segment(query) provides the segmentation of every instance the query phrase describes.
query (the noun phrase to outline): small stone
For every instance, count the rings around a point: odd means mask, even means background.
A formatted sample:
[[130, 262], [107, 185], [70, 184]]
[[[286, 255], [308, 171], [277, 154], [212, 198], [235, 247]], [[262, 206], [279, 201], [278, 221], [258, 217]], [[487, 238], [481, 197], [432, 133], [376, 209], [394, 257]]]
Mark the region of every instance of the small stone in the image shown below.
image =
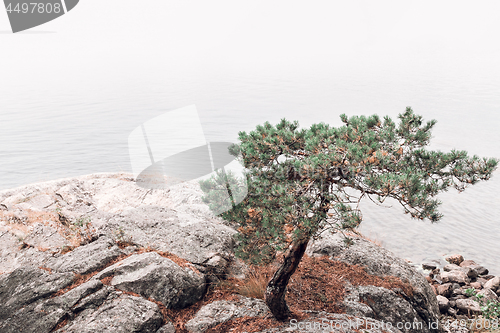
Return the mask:
[[472, 282], [471, 281], [470, 286], [473, 288], [477, 290], [477, 289], [481, 289], [482, 287], [481, 283], [479, 282]]
[[478, 273], [474, 268], [468, 267], [463, 267], [459, 269], [464, 272], [468, 277], [472, 279], [476, 279], [478, 277]]
[[156, 331], [156, 333], [175, 333], [175, 329], [174, 325], [170, 322], [169, 322]]
[[455, 255], [451, 255], [445, 258], [446, 261], [452, 264], [459, 265], [464, 261], [464, 260], [463, 256], [458, 254], [453, 254]]
[[484, 284], [484, 287], [485, 289], [488, 288], [494, 291], [495, 291], [499, 288], [500, 284], [500, 278], [499, 276], [495, 276], [495, 277], [491, 279]]
[[440, 270], [439, 268], [435, 268], [437, 269], [433, 269], [432, 272], [435, 276], [436, 275], [439, 274]]
[[461, 267], [455, 264], [448, 264], [443, 267], [443, 268], [444, 271], [449, 272], [455, 270], [459, 270], [460, 268]]
[[457, 310], [452, 307], [449, 307], [448, 312], [448, 314], [452, 316], [456, 316], [457, 312]]
[[452, 288], [453, 290], [461, 288], [460, 284], [457, 283], [453, 283]]
[[490, 289], [484, 289], [477, 293], [479, 295], [483, 295], [482, 300], [487, 303], [489, 301], [491, 301], [497, 303], [499, 299], [495, 292], [494, 292]]
[[475, 266], [475, 270], [479, 273], [477, 274], [481, 276], [483, 275], [487, 275], [489, 273], [488, 269], [484, 268], [486, 267], [481, 266], [477, 266], [476, 268]]
[[454, 271], [446, 272], [442, 272], [440, 275], [441, 280], [445, 283], [450, 282], [455, 282], [460, 284], [463, 285], [470, 282], [470, 280], [465, 273], [459, 270], [452, 270]]
[[472, 260], [464, 260], [464, 261], [460, 263], [460, 267], [466, 267], [473, 266], [477, 266], [477, 264]]
[[449, 302], [447, 298], [443, 296], [439, 295], [437, 295], [437, 299], [440, 312], [444, 314], [447, 313], [450, 306], [449, 307]]
[[452, 284], [450, 283], [444, 283], [446, 284], [438, 285], [436, 288], [438, 295], [446, 297], [448, 297], [451, 295], [452, 289]]
[[496, 276], [492, 275], [489, 274], [487, 275], [480, 276], [484, 279], [489, 280], [494, 278]]
[[432, 278], [429, 276], [427, 276], [425, 277], [428, 282], [431, 283], [432, 283]]
[[219, 255], [215, 255], [210, 259], [208, 261], [205, 265], [212, 271], [216, 274], [220, 275], [224, 274], [225, 271], [228, 265], [228, 261], [220, 256]]
[[437, 268], [437, 265], [433, 263], [423, 263], [422, 266], [423, 269], [426, 270], [433, 270]]
[[481, 309], [479, 303], [471, 299], [457, 299], [456, 302], [456, 307], [466, 313], [473, 312], [480, 313]]
[[476, 279], [476, 282], [480, 283], [483, 288], [484, 284], [489, 280], [484, 279], [481, 277], [480, 277]]

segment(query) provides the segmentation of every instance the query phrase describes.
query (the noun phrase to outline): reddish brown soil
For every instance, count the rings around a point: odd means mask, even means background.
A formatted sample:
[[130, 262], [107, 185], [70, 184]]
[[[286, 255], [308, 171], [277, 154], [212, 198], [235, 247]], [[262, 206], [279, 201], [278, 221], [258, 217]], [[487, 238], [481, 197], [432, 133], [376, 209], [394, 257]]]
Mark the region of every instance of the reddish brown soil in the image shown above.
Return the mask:
[[[343, 313], [340, 303], [343, 299], [345, 294], [344, 281], [348, 281], [354, 285], [373, 285], [395, 290], [401, 289], [406, 295], [412, 295], [412, 289], [410, 285], [395, 277], [379, 277], [368, 274], [363, 267], [356, 265], [350, 265], [340, 262], [331, 260], [326, 257], [318, 258], [312, 258], [304, 256], [297, 270], [291, 279], [288, 285], [287, 303], [292, 311], [294, 319], [301, 320], [307, 319], [308, 315], [300, 310], [311, 310], [324, 311], [332, 313]], [[217, 300], [234, 300], [238, 293], [238, 285], [250, 282], [230, 278], [223, 283], [213, 287], [202, 300], [192, 306], [182, 310], [167, 310], [169, 319], [173, 322], [178, 333], [187, 333], [184, 324], [191, 319], [202, 306]], [[255, 332], [284, 325], [284, 323], [276, 320], [271, 316], [263, 318], [249, 317], [238, 318], [218, 325], [206, 331], [213, 333], [227, 333]], [[255, 275], [261, 274], [267, 277], [277, 268], [277, 264], [261, 267], [253, 267]]]

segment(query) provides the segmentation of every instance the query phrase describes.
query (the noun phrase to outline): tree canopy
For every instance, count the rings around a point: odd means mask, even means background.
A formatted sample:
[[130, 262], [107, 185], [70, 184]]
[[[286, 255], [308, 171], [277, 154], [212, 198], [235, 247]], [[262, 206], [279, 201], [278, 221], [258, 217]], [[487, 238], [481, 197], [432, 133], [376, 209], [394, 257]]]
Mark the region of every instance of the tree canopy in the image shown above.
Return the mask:
[[[300, 261], [302, 254], [289, 252], [305, 250], [308, 241], [327, 229], [336, 232], [353, 231], [362, 222], [362, 215], [359, 209], [359, 201], [366, 198], [376, 203], [384, 203], [388, 197], [400, 203], [406, 213], [417, 219], [428, 219], [434, 223], [442, 217], [438, 210], [440, 202], [435, 197], [439, 192], [454, 188], [459, 191], [482, 180], [488, 180], [498, 164], [498, 160], [493, 158], [469, 157], [466, 151], [453, 150], [448, 152], [426, 150], [435, 120], [424, 123], [421, 116], [417, 115], [409, 107], [400, 115], [398, 125], [387, 116], [382, 119], [376, 115], [347, 117], [344, 113], [340, 116], [344, 126], [336, 128], [324, 123], [314, 124], [308, 129], [300, 129], [297, 121], [291, 122], [284, 119], [274, 127], [268, 121], [249, 133], [239, 132], [240, 143], [231, 147], [230, 152], [239, 159], [245, 169], [243, 180], [229, 173], [220, 172], [214, 177], [200, 183], [205, 194], [204, 199], [212, 208], [231, 199], [220, 195], [220, 190], [229, 190], [236, 194], [245, 182], [249, 192], [242, 201], [220, 215], [224, 218], [238, 224], [238, 247], [236, 255], [253, 263], [267, 263], [273, 260], [277, 251], [288, 250], [288, 254]], [[294, 270], [293, 265], [285, 269], [291, 276]], [[273, 279], [278, 280], [282, 278], [277, 271]]]

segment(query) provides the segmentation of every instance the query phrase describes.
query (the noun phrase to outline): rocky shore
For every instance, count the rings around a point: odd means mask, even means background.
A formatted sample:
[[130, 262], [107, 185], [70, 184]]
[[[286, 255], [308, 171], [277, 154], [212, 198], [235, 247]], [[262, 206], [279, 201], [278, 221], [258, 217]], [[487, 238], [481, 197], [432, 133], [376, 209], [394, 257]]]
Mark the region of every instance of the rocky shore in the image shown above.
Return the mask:
[[[130, 174], [111, 174], [97, 174], [36, 184], [0, 192], [0, 322], [0, 332], [59, 332], [141, 332], [145, 333], [186, 332], [323, 332], [333, 331], [356, 332], [367, 328], [372, 332], [449, 332], [440, 319], [440, 311], [452, 314], [467, 299], [463, 294], [465, 287], [482, 287], [486, 297], [498, 291], [498, 277], [491, 277], [473, 263], [465, 261], [457, 262], [441, 271], [434, 266], [432, 276], [427, 277], [389, 251], [362, 237], [355, 237], [353, 245], [347, 247], [338, 235], [328, 235], [310, 244], [306, 255], [289, 285], [289, 303], [295, 315], [291, 322], [281, 323], [273, 319], [259, 293], [249, 293], [266, 283], [266, 276], [259, 278], [253, 269], [234, 257], [234, 227], [211, 213], [201, 199], [202, 193], [197, 183], [181, 183], [167, 190], [149, 190], [138, 187]], [[269, 273], [277, 267], [265, 267]], [[448, 301], [447, 308], [442, 297]]]
[[434, 263], [426, 263], [422, 265], [422, 269], [430, 271], [426, 278], [432, 287], [434, 292], [437, 296], [440, 312], [444, 315], [452, 316], [454, 318], [464, 320], [483, 313], [481, 309], [489, 303], [499, 303], [500, 297], [500, 276], [490, 275], [488, 269], [478, 264], [472, 260], [464, 260], [462, 255], [457, 254], [449, 256], [444, 259], [450, 264], [440, 267]]

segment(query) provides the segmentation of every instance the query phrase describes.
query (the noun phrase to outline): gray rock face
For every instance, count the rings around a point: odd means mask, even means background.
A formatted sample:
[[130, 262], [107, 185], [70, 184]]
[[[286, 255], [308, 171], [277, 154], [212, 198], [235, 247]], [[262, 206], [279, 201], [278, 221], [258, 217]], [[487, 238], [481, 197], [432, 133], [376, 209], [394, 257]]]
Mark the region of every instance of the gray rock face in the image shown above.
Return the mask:
[[2, 332], [35, 332], [40, 333], [51, 332], [56, 325], [66, 317], [73, 315], [72, 307], [81, 299], [101, 289], [103, 285], [98, 281], [85, 283], [63, 295], [48, 299], [41, 299], [22, 308], [16, 311], [7, 319], [0, 326]]
[[342, 303], [343, 305], [344, 312], [356, 316], [373, 318], [377, 317], [374, 311], [369, 305], [363, 303], [359, 293], [358, 288], [354, 287], [349, 281], [346, 281], [345, 286], [346, 294]]
[[[132, 242], [138, 245], [172, 253], [195, 264], [204, 265], [217, 255], [225, 260], [211, 261], [221, 264], [215, 268], [220, 272], [225, 269], [233, 251], [235, 230], [225, 225], [223, 220], [213, 215], [207, 205], [201, 201], [202, 191], [196, 182], [178, 184], [166, 190], [149, 190], [137, 186], [133, 180], [132, 175], [123, 173], [91, 174], [90, 175], [35, 184], [0, 192], [0, 206], [4, 219], [0, 218], [0, 237], [2, 241], [0, 251], [17, 254], [2, 256], [0, 260], [0, 272], [9, 272], [23, 264], [47, 258], [47, 254], [36, 250], [30, 246], [20, 250], [24, 238], [32, 233], [31, 242], [34, 245], [44, 241], [49, 233], [45, 227], [57, 228], [58, 234], [51, 234], [57, 242], [52, 245], [57, 249], [66, 246], [65, 242], [78, 245], [92, 241], [98, 234], [105, 234], [112, 239]], [[44, 225], [41, 239], [37, 230], [33, 231], [37, 222]], [[13, 222], [17, 227], [13, 228]]]
[[118, 257], [123, 254], [119, 248], [111, 238], [103, 236], [96, 241], [84, 246], [79, 247], [59, 257], [47, 260], [44, 264], [46, 267], [58, 272], [73, 272], [77, 274], [84, 274], [100, 270], [107, 264]]
[[[211, 258], [216, 256], [229, 257], [233, 250], [234, 242], [233, 237], [235, 230], [222, 224], [196, 218], [189, 214], [162, 207], [152, 206], [145, 206], [125, 211], [109, 219], [108, 224], [102, 228], [109, 233], [120, 228], [127, 239], [140, 246], [149, 246], [157, 250], [169, 252], [193, 263], [203, 265], [207, 263]], [[224, 271], [225, 266], [219, 269]]]
[[63, 288], [71, 284], [74, 278], [74, 274], [70, 273], [50, 273], [44, 270], [29, 266], [19, 268], [8, 274], [0, 275], [0, 306], [0, 323], [4, 322], [16, 312], [26, 305], [36, 302], [40, 299], [48, 297]]
[[107, 300], [95, 311], [82, 311], [76, 318], [60, 329], [54, 332], [63, 333], [96, 333], [119, 332], [127, 333], [132, 332], [156, 332], [162, 325], [163, 320], [160, 310], [156, 304], [139, 297], [138, 297], [123, 294], [116, 298]]
[[44, 225], [40, 223], [36, 223], [31, 231], [23, 241], [28, 245], [39, 249], [46, 250], [52, 250], [71, 245], [66, 239], [57, 232], [57, 230], [52, 227]]
[[182, 268], [171, 260], [163, 257], [155, 252], [150, 252], [146, 253], [133, 255], [105, 269], [93, 277], [92, 280], [97, 280], [112, 276], [111, 285], [117, 289], [137, 293], [144, 297], [153, 299], [162, 303], [168, 308], [184, 308], [194, 303], [203, 297], [206, 287], [204, 275], [189, 268]]
[[[434, 292], [424, 276], [403, 260], [395, 256], [389, 251], [361, 238], [355, 238], [353, 245], [347, 247], [338, 235], [324, 237], [308, 246], [306, 253], [312, 256], [328, 255], [332, 259], [344, 262], [352, 265], [356, 264], [365, 267], [368, 273], [377, 276], [394, 276], [408, 282], [413, 287], [413, 296], [402, 297], [390, 290], [378, 287], [369, 287], [361, 286], [357, 288], [363, 300], [369, 300], [371, 291], [379, 302], [368, 303], [377, 318], [386, 322], [392, 322], [395, 326], [398, 321], [412, 322], [415, 320], [422, 323], [424, 332], [440, 332], [441, 328], [429, 330], [430, 323], [439, 321], [439, 307]], [[400, 314], [392, 313], [391, 308], [396, 305]], [[417, 332], [417, 330], [403, 328], [402, 331]]]
[[208, 329], [214, 327], [219, 324], [236, 318], [247, 317], [262, 317], [271, 314], [264, 301], [256, 299], [240, 296], [240, 301], [216, 301], [206, 305], [201, 308], [192, 319], [185, 324], [186, 329], [190, 332], [195, 333], [203, 333]]
[[360, 296], [361, 300], [371, 308], [378, 318], [383, 318], [383, 320], [391, 323], [406, 322], [420, 322], [423, 326], [425, 324], [411, 304], [391, 290], [385, 288], [372, 286], [361, 286], [357, 288], [357, 290]]

